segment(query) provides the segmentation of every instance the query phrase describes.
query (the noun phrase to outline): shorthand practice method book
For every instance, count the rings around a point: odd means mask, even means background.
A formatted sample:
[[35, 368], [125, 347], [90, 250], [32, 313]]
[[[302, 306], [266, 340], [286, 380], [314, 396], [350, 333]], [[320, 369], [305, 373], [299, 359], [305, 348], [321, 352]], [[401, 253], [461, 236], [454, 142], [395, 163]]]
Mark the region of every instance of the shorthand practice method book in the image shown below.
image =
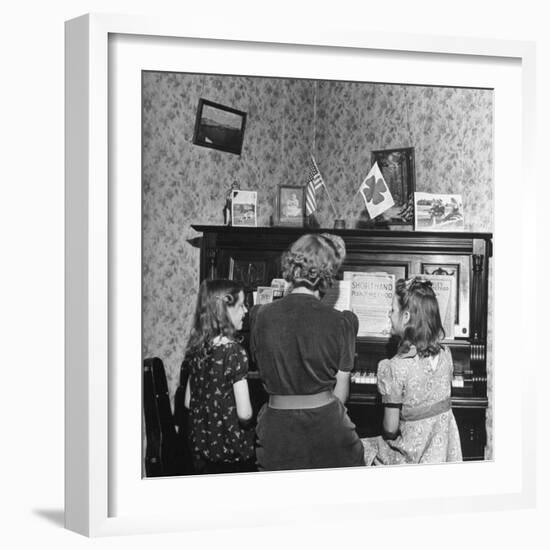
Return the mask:
[[[384, 272], [344, 272], [344, 279], [335, 281], [333, 286], [328, 290], [323, 298], [323, 302], [341, 311], [346, 310], [351, 310], [357, 315], [359, 322], [358, 336], [389, 337], [391, 332], [390, 314], [392, 307], [392, 302], [395, 291], [395, 275]], [[456, 306], [455, 299], [456, 290], [453, 276], [421, 274], [422, 279], [431, 280], [437, 298], [446, 339], [454, 339]]]
[[359, 322], [358, 336], [389, 337], [391, 330], [391, 323], [389, 318], [395, 286], [395, 275], [382, 272], [369, 273], [365, 272], [353, 272], [345, 271], [343, 280], [335, 282], [333, 286], [326, 294], [323, 301], [340, 310], [351, 310], [357, 315]]

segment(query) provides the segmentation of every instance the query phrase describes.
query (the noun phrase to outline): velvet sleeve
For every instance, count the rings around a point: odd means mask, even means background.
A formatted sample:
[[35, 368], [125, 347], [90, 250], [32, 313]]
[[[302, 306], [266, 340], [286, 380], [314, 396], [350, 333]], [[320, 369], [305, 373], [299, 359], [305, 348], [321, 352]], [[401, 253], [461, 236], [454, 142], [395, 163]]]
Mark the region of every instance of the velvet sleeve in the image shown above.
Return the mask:
[[249, 345], [251, 357], [255, 360], [257, 345], [257, 340], [255, 327], [256, 325], [257, 317], [260, 306], [261, 305], [257, 304], [252, 307], [249, 311], [249, 316], [250, 338]]
[[352, 370], [354, 365], [356, 338], [359, 324], [357, 316], [352, 311], [344, 311], [342, 314], [340, 323], [342, 344], [340, 358], [338, 366], [338, 370], [348, 372]]

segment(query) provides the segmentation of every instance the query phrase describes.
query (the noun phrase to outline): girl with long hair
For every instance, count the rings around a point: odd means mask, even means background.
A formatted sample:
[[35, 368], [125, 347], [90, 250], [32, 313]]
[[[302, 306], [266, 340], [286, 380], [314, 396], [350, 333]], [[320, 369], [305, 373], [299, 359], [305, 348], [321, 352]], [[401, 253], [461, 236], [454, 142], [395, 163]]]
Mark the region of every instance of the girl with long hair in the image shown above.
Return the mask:
[[248, 355], [237, 339], [237, 333], [242, 327], [243, 319], [247, 311], [244, 301], [244, 292], [242, 286], [235, 282], [227, 280], [204, 280], [200, 286], [192, 329], [181, 371], [181, 384], [185, 386], [184, 406], [189, 409], [190, 443], [196, 473], [221, 473], [251, 471], [255, 470], [254, 457], [254, 429], [250, 424], [253, 415], [247, 380], [248, 366]]
[[366, 464], [436, 463], [460, 461], [462, 457], [458, 428], [451, 407], [451, 385], [453, 374], [453, 362], [449, 348], [441, 344], [445, 334], [442, 326], [438, 304], [431, 282], [420, 277], [414, 277], [406, 280], [398, 279], [390, 316], [393, 334], [398, 340], [397, 354], [392, 358], [381, 361], [378, 366], [378, 388], [384, 406], [383, 425], [383, 437], [362, 439], [365, 449]]

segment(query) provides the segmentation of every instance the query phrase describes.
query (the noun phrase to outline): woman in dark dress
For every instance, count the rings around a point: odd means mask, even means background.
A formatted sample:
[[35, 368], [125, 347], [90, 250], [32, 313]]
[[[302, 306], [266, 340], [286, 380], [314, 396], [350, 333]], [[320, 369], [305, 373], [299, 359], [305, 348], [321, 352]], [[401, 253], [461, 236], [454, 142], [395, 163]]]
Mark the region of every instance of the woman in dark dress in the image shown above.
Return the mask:
[[298, 239], [283, 257], [283, 276], [290, 284], [290, 291], [284, 298], [268, 304], [254, 307], [250, 312], [251, 336], [250, 348], [269, 398], [268, 402], [259, 413], [257, 427], [258, 445], [256, 453], [259, 470], [278, 470], [364, 466], [363, 447], [344, 406], [349, 390], [350, 372], [353, 366], [358, 319], [351, 311], [341, 312], [321, 302], [320, 298], [332, 283], [345, 257], [345, 245], [340, 237], [328, 234], [307, 234]]

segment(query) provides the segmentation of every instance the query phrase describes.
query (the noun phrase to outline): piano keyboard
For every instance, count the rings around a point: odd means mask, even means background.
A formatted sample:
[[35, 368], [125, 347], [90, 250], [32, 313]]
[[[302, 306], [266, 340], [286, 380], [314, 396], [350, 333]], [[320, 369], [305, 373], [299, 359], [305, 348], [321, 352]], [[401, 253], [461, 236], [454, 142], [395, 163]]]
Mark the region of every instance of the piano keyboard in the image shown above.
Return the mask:
[[[377, 385], [377, 377], [376, 373], [372, 372], [358, 371], [360, 372], [353, 372], [351, 376], [351, 382], [355, 384], [368, 384]], [[464, 388], [465, 385], [464, 376], [460, 375], [454, 375], [451, 385], [455, 388]]]
[[357, 384], [372, 384], [377, 385], [377, 377], [376, 373], [372, 372], [358, 371], [360, 372], [353, 372], [351, 376], [351, 382]]

